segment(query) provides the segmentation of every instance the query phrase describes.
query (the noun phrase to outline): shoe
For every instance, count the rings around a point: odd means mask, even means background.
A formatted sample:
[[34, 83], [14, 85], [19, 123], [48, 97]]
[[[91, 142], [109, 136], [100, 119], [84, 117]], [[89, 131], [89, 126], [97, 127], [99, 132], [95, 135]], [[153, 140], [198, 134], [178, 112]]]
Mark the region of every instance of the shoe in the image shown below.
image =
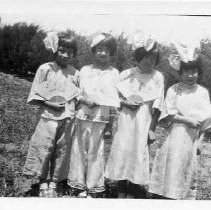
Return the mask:
[[57, 192], [57, 183], [53, 182], [50, 182], [49, 185], [49, 197], [51, 198], [58, 197]]
[[77, 197], [80, 198], [87, 198], [88, 194], [87, 195], [87, 191], [83, 191], [79, 193]]
[[127, 198], [127, 193], [120, 193], [119, 191], [118, 196], [118, 198], [123, 199], [123, 198]]
[[89, 197], [90, 198], [103, 198], [104, 196], [104, 192], [99, 192], [95, 193], [88, 193], [87, 198]]
[[90, 194], [88, 194], [87, 197], [87, 198], [91, 199], [89, 198], [93, 198], [94, 197]]
[[49, 191], [48, 183], [44, 182], [45, 183], [41, 183], [39, 187], [39, 197], [48, 197], [49, 193], [48, 195], [49, 192], [48, 189]]
[[45, 197], [43, 198], [49, 197], [49, 190], [47, 189], [40, 189], [39, 192], [39, 197]]
[[49, 190], [48, 195], [51, 199], [52, 198], [58, 197], [57, 193], [56, 188], [49, 188], [48, 192]]
[[134, 195], [130, 194], [127, 194], [126, 198], [129, 199], [134, 199]]

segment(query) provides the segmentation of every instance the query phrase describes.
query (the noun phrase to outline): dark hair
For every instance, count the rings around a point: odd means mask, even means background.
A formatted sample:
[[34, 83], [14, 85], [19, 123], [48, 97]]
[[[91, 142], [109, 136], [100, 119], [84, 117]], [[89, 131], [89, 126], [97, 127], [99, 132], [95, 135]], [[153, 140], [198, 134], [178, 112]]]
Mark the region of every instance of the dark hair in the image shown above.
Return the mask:
[[94, 53], [96, 53], [96, 47], [100, 45], [105, 46], [107, 47], [110, 53], [110, 56], [114, 56], [115, 52], [116, 54], [117, 48], [117, 43], [114, 37], [109, 34], [105, 33], [102, 33], [106, 38], [100, 42], [96, 45], [91, 48], [91, 51]]
[[181, 61], [180, 66], [180, 70], [178, 72], [181, 76], [182, 74], [185, 70], [193, 69], [197, 69], [199, 77], [199, 79], [201, 79], [203, 75], [202, 62], [200, 57], [199, 56], [196, 60], [187, 62], [187, 63]]
[[153, 48], [151, 50], [147, 51], [146, 51], [144, 47], [137, 48], [134, 53], [134, 57], [137, 62], [139, 62], [145, 57], [151, 55], [155, 55], [156, 57], [155, 66], [157, 66], [159, 62], [160, 58], [159, 53], [159, 49], [157, 48], [157, 44], [155, 44]]
[[77, 43], [75, 39], [73, 38], [69, 39], [71, 38], [66, 38], [62, 36], [59, 36], [59, 40], [58, 44], [59, 48], [60, 46], [62, 47], [69, 48], [73, 49], [73, 57], [76, 57], [78, 48], [77, 45]]

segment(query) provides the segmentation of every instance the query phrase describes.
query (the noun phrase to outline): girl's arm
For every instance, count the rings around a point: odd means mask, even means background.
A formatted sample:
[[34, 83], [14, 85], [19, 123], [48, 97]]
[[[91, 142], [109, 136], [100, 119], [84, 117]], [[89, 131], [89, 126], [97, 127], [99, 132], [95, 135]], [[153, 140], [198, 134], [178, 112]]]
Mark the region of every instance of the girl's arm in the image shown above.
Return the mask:
[[49, 106], [54, 109], [64, 109], [65, 107], [65, 103], [59, 103], [48, 101], [44, 101], [43, 104], [47, 106]]
[[91, 100], [87, 99], [89, 98], [84, 97], [80, 97], [79, 99], [78, 97], [78, 101], [83, 104], [87, 105], [89, 108], [94, 108], [92, 107], [97, 106], [97, 104], [96, 104]]
[[169, 121], [173, 122], [174, 123], [183, 123], [187, 125], [191, 128], [196, 128], [200, 126], [201, 125], [201, 121], [198, 120], [193, 118], [184, 116], [177, 114], [175, 115], [170, 115], [167, 117]]
[[49, 101], [33, 100], [35, 101], [31, 102], [31, 104], [39, 106], [49, 106], [54, 109], [61, 109], [65, 108], [65, 103], [62, 103], [62, 104]]
[[161, 112], [159, 109], [155, 109], [153, 114], [151, 123], [150, 128], [150, 130], [154, 132], [158, 123], [158, 122]]
[[133, 110], [133, 111], [139, 108], [140, 106], [140, 104], [135, 105], [137, 104], [133, 104], [126, 99], [122, 99], [121, 102], [121, 106], [124, 106], [128, 108], [129, 109]]
[[36, 94], [36, 89], [38, 86], [40, 84], [45, 81], [46, 81], [46, 78], [49, 70], [47, 69], [47, 65], [45, 64], [43, 65], [41, 65], [38, 69], [36, 73], [33, 81], [32, 84], [29, 96], [27, 101], [28, 103], [33, 105], [37, 105], [39, 106], [44, 104], [44, 99]]
[[36, 94], [36, 90], [38, 86], [39, 85], [47, 80], [47, 76], [49, 71], [49, 66], [46, 64], [44, 64], [40, 66], [37, 71], [34, 78], [31, 89], [28, 99], [28, 103], [33, 105], [42, 106], [49, 106], [54, 109], [63, 109], [65, 105], [65, 104], [54, 103], [54, 102], [49, 101], [45, 101], [43, 98]]
[[119, 114], [120, 114], [118, 109], [116, 108], [111, 108], [110, 111], [110, 115], [109, 124], [111, 127], [112, 136], [114, 136], [117, 131], [118, 127], [118, 120]]
[[78, 75], [77, 82], [78, 80], [77, 84], [78, 82], [78, 88], [80, 88], [81, 92], [81, 93], [77, 98], [78, 105], [79, 104], [83, 104], [89, 107], [90, 108], [94, 108], [92, 107], [97, 106], [94, 102], [84, 95], [86, 94], [83, 93], [84, 85], [84, 81], [86, 81], [87, 73], [85, 72], [89, 71], [89, 67], [85, 66], [83, 67], [82, 67]]
[[148, 143], [149, 145], [153, 143], [156, 139], [156, 135], [155, 130], [158, 123], [158, 122], [161, 112], [159, 109], [154, 109], [154, 114], [153, 112], [152, 120], [151, 122], [149, 131], [148, 136]]
[[160, 89], [161, 95], [159, 98], [155, 99], [154, 103], [153, 101], [152, 112], [152, 120], [150, 125], [148, 139], [148, 143], [149, 145], [153, 143], [156, 139], [156, 137], [155, 130], [157, 125], [162, 111], [164, 106], [164, 76], [162, 74], [158, 74], [159, 76]]

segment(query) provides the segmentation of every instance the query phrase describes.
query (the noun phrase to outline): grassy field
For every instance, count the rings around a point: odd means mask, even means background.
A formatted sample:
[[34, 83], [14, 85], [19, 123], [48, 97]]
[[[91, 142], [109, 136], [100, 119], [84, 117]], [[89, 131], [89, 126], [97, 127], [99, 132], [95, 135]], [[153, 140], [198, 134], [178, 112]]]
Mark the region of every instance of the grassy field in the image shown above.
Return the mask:
[[[27, 196], [26, 192], [30, 192], [31, 184], [36, 184], [36, 180], [23, 179], [21, 172], [25, 160], [29, 139], [35, 127], [37, 119], [37, 111], [36, 107], [29, 106], [26, 102], [30, 88], [31, 83], [26, 80], [6, 74], [0, 73], [0, 196], [7, 197], [11, 196], [14, 197], [18, 197]], [[199, 156], [199, 179], [197, 199], [202, 200], [211, 199], [211, 143], [204, 142], [201, 156]], [[159, 137], [157, 141], [150, 147], [151, 164], [158, 145], [163, 141], [165, 134], [162, 129], [158, 129]], [[111, 144], [111, 140], [106, 140], [106, 154], [108, 157], [109, 149]], [[28, 196], [32, 195], [33, 194], [28, 194]]]

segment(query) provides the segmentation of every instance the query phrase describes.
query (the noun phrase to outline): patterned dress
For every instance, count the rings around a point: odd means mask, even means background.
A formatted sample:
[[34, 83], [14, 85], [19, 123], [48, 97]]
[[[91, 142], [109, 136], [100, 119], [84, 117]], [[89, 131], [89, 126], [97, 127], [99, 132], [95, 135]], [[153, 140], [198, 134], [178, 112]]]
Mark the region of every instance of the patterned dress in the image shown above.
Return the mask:
[[[196, 194], [197, 168], [197, 142], [199, 135], [199, 129], [193, 129], [182, 123], [173, 123], [170, 128], [170, 131], [163, 145], [157, 152], [155, 157], [152, 171], [149, 192], [170, 198], [177, 199], [195, 199]], [[182, 83], [178, 83], [168, 89], [165, 101], [165, 108], [162, 114], [161, 118], [164, 118], [169, 115], [180, 114], [178, 115], [197, 117], [198, 120], [203, 117], [205, 104], [210, 104], [209, 94], [207, 90], [201, 86], [197, 85], [190, 89]]]
[[[25, 164], [23, 170], [23, 174], [27, 176], [31, 176], [40, 179], [47, 179], [50, 170], [51, 174], [52, 181], [58, 182], [67, 178], [69, 170], [70, 149], [71, 143], [71, 137], [73, 133], [73, 125], [75, 113], [75, 104], [74, 100], [70, 100], [72, 101], [67, 102], [64, 110], [55, 110], [48, 106], [43, 105], [39, 107], [39, 112], [40, 118], [37, 125], [34, 133], [31, 138], [30, 142], [27, 156]], [[65, 88], [71, 83], [77, 86], [79, 74], [79, 71], [71, 66], [67, 66], [65, 69], [61, 69], [55, 62], [50, 62], [44, 64], [40, 66], [36, 73], [31, 89], [28, 100], [28, 103], [36, 104], [37, 100], [44, 100], [40, 96], [36, 94], [36, 90], [39, 85], [44, 82], [48, 82], [53, 84], [57, 90], [61, 86]]]

